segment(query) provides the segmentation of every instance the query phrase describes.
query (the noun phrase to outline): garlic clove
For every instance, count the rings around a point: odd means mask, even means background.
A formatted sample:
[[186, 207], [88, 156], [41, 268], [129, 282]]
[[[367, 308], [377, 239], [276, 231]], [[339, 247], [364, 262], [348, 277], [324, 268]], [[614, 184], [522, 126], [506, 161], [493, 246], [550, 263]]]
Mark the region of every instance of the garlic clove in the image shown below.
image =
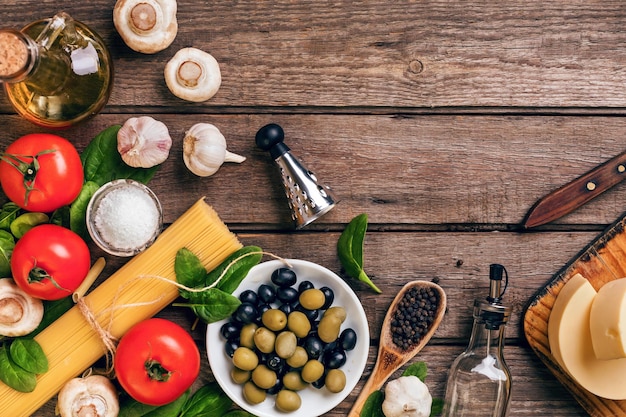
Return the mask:
[[19, 288], [11, 278], [2, 278], [0, 281], [0, 335], [14, 337], [26, 335], [35, 330], [42, 320], [44, 311], [43, 302], [39, 299], [32, 297]]
[[196, 175], [203, 177], [210, 176], [216, 173], [224, 162], [232, 162], [239, 163], [244, 162], [246, 158], [240, 155], [227, 151], [225, 138], [216, 126], [206, 123], [197, 123], [188, 130], [183, 141], [183, 160], [190, 171]]
[[119, 399], [115, 388], [112, 383], [107, 377], [100, 375], [92, 375], [84, 378], [74, 378], [65, 384], [59, 393], [56, 409], [58, 415], [62, 417], [76, 417], [80, 416], [99, 417], [117, 417], [119, 413]]
[[123, 161], [128, 165], [133, 167], [148, 168], [158, 165], [164, 162], [167, 158], [172, 145], [172, 141], [167, 126], [163, 123], [148, 116], [129, 118], [120, 129], [117, 134], [117, 147]]
[[177, 35], [178, 27], [176, 18], [177, 6], [176, 0], [118, 0], [115, 5], [113, 13], [113, 19], [116, 29], [126, 44], [132, 49], [140, 53], [151, 54], [164, 50], [171, 44]]
[[213, 56], [206, 52], [195, 48], [183, 48], [177, 52], [165, 66], [164, 74], [166, 83], [172, 94], [184, 100], [195, 102], [200, 102], [205, 101], [213, 97], [217, 92], [221, 84], [221, 74], [218, 62]]

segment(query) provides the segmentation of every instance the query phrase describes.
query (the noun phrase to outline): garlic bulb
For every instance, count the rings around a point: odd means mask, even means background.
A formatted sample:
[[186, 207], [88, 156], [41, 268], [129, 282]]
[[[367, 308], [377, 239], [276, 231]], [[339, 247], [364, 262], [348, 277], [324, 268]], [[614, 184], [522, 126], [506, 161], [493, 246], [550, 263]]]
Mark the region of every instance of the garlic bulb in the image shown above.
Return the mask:
[[37, 328], [43, 318], [43, 304], [41, 300], [30, 296], [18, 287], [12, 279], [3, 277], [0, 281], [0, 335], [12, 337], [22, 336], [30, 333]]
[[130, 166], [134, 167], [149, 168], [163, 163], [168, 157], [172, 142], [167, 126], [163, 123], [147, 116], [129, 118], [120, 129], [117, 134], [117, 148], [124, 162]]
[[151, 54], [164, 50], [171, 44], [177, 35], [178, 27], [176, 18], [177, 4], [175, 0], [118, 0], [114, 6], [113, 15], [113, 21], [116, 29], [126, 44], [132, 49], [140, 53]]
[[188, 130], [183, 141], [183, 160], [190, 171], [196, 175], [203, 177], [210, 176], [216, 173], [224, 162], [232, 162], [239, 163], [243, 162], [246, 158], [242, 156], [232, 153], [226, 150], [226, 140], [217, 127], [211, 124], [205, 123], [197, 123]]
[[119, 412], [119, 402], [118, 395], [112, 383], [107, 377], [100, 375], [91, 375], [83, 378], [74, 378], [65, 384], [58, 395], [57, 408], [57, 414], [63, 417], [77, 417], [81, 416], [100, 417], [117, 417]]

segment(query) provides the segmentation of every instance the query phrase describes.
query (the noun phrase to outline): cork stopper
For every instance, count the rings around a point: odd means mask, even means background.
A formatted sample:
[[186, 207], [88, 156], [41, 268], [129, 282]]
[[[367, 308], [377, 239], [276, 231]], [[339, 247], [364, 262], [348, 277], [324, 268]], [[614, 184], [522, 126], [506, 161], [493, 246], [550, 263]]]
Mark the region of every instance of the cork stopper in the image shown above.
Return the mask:
[[0, 32], [0, 80], [10, 80], [20, 76], [28, 67], [30, 55], [28, 46], [23, 36], [18, 32], [5, 30]]

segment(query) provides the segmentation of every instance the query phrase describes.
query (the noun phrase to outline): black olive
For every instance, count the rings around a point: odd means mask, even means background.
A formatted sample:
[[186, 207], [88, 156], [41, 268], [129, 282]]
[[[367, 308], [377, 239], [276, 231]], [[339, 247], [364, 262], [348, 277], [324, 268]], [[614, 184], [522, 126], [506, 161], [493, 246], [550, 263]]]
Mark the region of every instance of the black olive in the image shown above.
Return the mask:
[[347, 358], [345, 352], [341, 349], [330, 350], [325, 352], [323, 356], [323, 360], [322, 361], [326, 368], [331, 369], [338, 369], [346, 363]]
[[225, 351], [228, 356], [232, 358], [234, 353], [236, 349], [240, 347], [238, 341], [234, 340], [227, 340], [225, 344]]
[[311, 323], [315, 321], [319, 316], [319, 310], [310, 310], [305, 308], [300, 305], [298, 305], [295, 309], [304, 313]]
[[271, 303], [275, 301], [276, 294], [275, 289], [273, 286], [266, 284], [261, 284], [257, 290], [257, 294], [260, 301], [267, 304]]
[[258, 302], [258, 296], [256, 292], [252, 290], [244, 290], [239, 296], [239, 300], [243, 303], [257, 304]]
[[260, 320], [264, 312], [272, 308], [273, 307], [269, 304], [260, 304], [257, 308], [259, 318]]
[[270, 395], [274, 395], [278, 393], [282, 388], [283, 390], [283, 383], [281, 379], [277, 379], [277, 381], [275, 385], [267, 390], [266, 392]]
[[306, 280], [301, 282], [300, 283], [298, 286], [298, 292], [301, 293], [307, 290], [307, 289], [311, 289], [314, 288], [314, 284], [310, 281]]
[[291, 287], [279, 287], [276, 292], [277, 299], [284, 303], [291, 303], [297, 300], [299, 296], [299, 295], [297, 290]]
[[325, 384], [326, 372], [324, 372], [324, 375], [317, 380], [315, 381], [311, 384], [314, 388], [319, 389], [323, 388]]
[[290, 287], [294, 285], [297, 281], [297, 277], [294, 271], [288, 268], [279, 268], [274, 271], [271, 276], [271, 281], [276, 285], [280, 287]]
[[274, 371], [278, 374], [282, 374], [286, 366], [286, 360], [277, 355], [274, 351], [273, 353], [269, 354], [266, 361], [266, 366], [270, 369]]
[[323, 351], [324, 345], [322, 341], [318, 337], [315, 333], [306, 337], [303, 346], [307, 353], [310, 359], [318, 359]]
[[288, 303], [283, 303], [277, 308], [280, 310], [288, 316], [290, 313], [294, 311], [292, 304]]
[[228, 340], [232, 340], [239, 337], [241, 329], [241, 325], [235, 322], [229, 321], [222, 325], [220, 329], [220, 332], [223, 337]]
[[345, 328], [341, 333], [339, 339], [339, 344], [344, 350], [348, 351], [352, 350], [356, 346], [357, 340], [357, 336], [355, 331], [351, 328]]
[[325, 310], [327, 309], [331, 306], [334, 301], [334, 291], [330, 288], [325, 286], [320, 288], [320, 290], [324, 293], [325, 299], [324, 305], [320, 309]]
[[258, 316], [258, 311], [256, 306], [252, 304], [248, 303], [241, 303], [232, 316], [238, 321], [245, 324], [250, 323], [256, 320]]

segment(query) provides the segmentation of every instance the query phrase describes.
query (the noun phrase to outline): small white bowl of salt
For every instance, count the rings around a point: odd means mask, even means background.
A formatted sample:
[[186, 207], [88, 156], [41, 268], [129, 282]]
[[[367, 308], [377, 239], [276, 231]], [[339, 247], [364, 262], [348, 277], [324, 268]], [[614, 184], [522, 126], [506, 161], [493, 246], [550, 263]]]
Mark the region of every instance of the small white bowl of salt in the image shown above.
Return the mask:
[[133, 256], [143, 251], [155, 241], [162, 228], [162, 207], [154, 192], [145, 185], [134, 180], [126, 179], [119, 179], [105, 184], [94, 193], [87, 207], [86, 218], [88, 232], [95, 243], [103, 250], [112, 255], [123, 257]]

